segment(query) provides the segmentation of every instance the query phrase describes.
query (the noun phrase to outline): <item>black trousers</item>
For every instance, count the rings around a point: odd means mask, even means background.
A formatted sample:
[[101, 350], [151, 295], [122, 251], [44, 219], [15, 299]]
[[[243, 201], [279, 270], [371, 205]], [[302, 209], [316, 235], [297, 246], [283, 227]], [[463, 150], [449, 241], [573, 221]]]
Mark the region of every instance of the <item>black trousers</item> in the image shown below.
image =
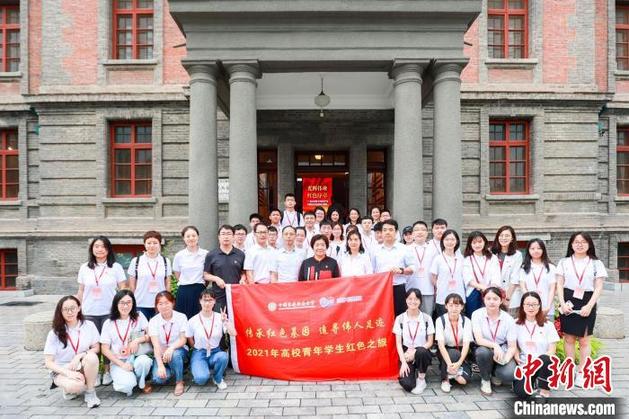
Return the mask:
[[[409, 374], [405, 377], [399, 377], [399, 382], [403, 389], [410, 392], [416, 386], [417, 376], [417, 372], [425, 374], [432, 361], [432, 355], [429, 350], [423, 347], [418, 347], [415, 352], [414, 361], [408, 363], [409, 369]], [[403, 347], [405, 352], [408, 348]]]
[[406, 303], [406, 290], [404, 284], [393, 285], [393, 295], [394, 311], [396, 317], [406, 311], [407, 308]]
[[[437, 353], [440, 364], [440, 372], [441, 380], [443, 381], [448, 379], [447, 365], [440, 351], [438, 349]], [[452, 362], [456, 362], [460, 359], [461, 355], [461, 351], [457, 348], [451, 347], [445, 347]], [[471, 370], [470, 366], [467, 362], [463, 362], [461, 367], [463, 370], [462, 376], [469, 382], [471, 379]]]
[[[533, 390], [537, 388], [540, 389], [549, 390], [548, 380], [552, 373], [549, 366], [553, 363], [548, 355], [544, 354], [539, 357], [543, 364], [541, 368], [531, 377]], [[525, 378], [513, 381], [513, 388], [515, 395], [519, 398], [527, 398], [531, 396], [525, 391]]]

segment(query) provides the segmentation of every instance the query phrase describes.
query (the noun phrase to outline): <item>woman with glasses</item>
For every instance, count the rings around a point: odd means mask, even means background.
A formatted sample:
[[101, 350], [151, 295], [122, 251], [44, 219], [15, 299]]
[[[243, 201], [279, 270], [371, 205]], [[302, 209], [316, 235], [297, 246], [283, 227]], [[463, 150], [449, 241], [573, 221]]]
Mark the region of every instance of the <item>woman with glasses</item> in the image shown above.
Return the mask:
[[131, 396], [136, 385], [145, 393], [149, 393], [153, 390], [150, 384], [146, 384], [146, 378], [151, 369], [152, 361], [146, 354], [139, 354], [140, 345], [150, 342], [150, 338], [147, 334], [148, 322], [143, 313], [138, 311], [134, 294], [129, 290], [120, 290], [115, 296], [112, 303], [110, 317], [105, 321], [100, 339], [103, 355], [111, 361], [111, 372], [114, 390]]
[[583, 373], [583, 366], [585, 359], [591, 355], [590, 339], [595, 325], [597, 304], [602, 292], [604, 280], [608, 275], [602, 262], [597, 258], [594, 243], [590, 235], [584, 232], [577, 232], [570, 237], [566, 257], [560, 260], [557, 266], [557, 293], [560, 304], [560, 315], [561, 329], [564, 333], [566, 357], [575, 358], [575, 344], [578, 339], [580, 356], [579, 370], [575, 379], [575, 385], [582, 387], [584, 382]]
[[178, 284], [176, 304], [175, 308], [177, 312], [183, 313], [189, 319], [201, 310], [198, 302], [200, 294], [206, 287], [206, 283], [203, 277], [204, 262], [208, 251], [199, 247], [199, 230], [194, 226], [187, 226], [182, 229], [181, 235], [185, 243], [186, 247], [177, 253], [173, 260], [173, 271], [177, 280]]
[[[551, 358], [556, 352], [556, 343], [560, 340], [553, 323], [548, 321], [542, 309], [542, 301], [540, 295], [535, 292], [525, 292], [522, 297], [515, 328], [517, 337], [517, 352], [515, 358], [516, 362], [520, 365], [527, 363], [528, 356], [541, 360], [542, 365], [531, 378], [533, 390], [538, 389], [539, 397], [549, 397], [550, 393], [548, 380], [552, 373], [549, 367], [551, 363]], [[518, 398], [525, 398], [531, 396], [525, 389], [525, 377], [513, 381], [514, 392]]]
[[100, 401], [95, 392], [95, 383], [98, 376], [99, 362], [98, 356], [99, 350], [99, 334], [94, 324], [83, 317], [80, 301], [74, 296], [65, 296], [58, 301], [55, 310], [52, 325], [52, 330], [48, 333], [44, 349], [46, 369], [50, 370], [53, 386], [59, 386], [62, 390], [64, 400], [71, 400], [84, 392], [84, 399], [89, 409], [100, 405]]

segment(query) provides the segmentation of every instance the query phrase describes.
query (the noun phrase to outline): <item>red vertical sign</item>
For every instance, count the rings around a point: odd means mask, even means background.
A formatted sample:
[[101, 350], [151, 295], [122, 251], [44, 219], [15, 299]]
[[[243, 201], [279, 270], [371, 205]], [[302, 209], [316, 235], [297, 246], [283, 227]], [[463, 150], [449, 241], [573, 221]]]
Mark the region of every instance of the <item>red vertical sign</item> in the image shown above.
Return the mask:
[[302, 177], [302, 205], [303, 211], [313, 211], [315, 207], [320, 206], [324, 207], [326, 210], [332, 203], [332, 177]]

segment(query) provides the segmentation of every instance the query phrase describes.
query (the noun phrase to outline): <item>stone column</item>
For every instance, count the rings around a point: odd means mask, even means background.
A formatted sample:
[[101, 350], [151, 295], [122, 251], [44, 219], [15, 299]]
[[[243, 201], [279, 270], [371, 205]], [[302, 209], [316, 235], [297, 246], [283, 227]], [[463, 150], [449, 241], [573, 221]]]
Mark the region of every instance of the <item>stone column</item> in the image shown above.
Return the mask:
[[416, 61], [396, 60], [391, 73], [394, 89], [394, 107], [395, 111], [393, 154], [393, 201], [392, 206], [393, 218], [397, 220], [401, 228], [423, 218], [422, 127], [421, 128], [422, 116], [421, 104], [422, 72], [425, 64]]
[[249, 215], [258, 210], [257, 138], [256, 97], [257, 80], [260, 76], [258, 61], [239, 61], [237, 62], [223, 62], [229, 74], [230, 92], [230, 124], [229, 147], [229, 224], [247, 223]]
[[349, 207], [355, 207], [360, 210], [362, 215], [367, 215], [367, 166], [367, 147], [364, 140], [354, 138], [350, 147], [349, 158]]
[[278, 208], [283, 208], [284, 196], [287, 193], [295, 193], [295, 171], [294, 148], [292, 143], [280, 141], [277, 146], [277, 150], [278, 190], [277, 192], [278, 196], [277, 200], [278, 204]]
[[462, 182], [461, 118], [460, 113], [460, 88], [461, 84], [460, 73], [463, 67], [462, 63], [437, 62], [435, 69], [433, 85], [434, 105], [434, 135], [433, 158], [433, 205], [432, 210], [433, 218], [443, 218], [447, 220], [450, 227], [460, 232], [462, 225], [463, 205]]
[[190, 76], [190, 100], [189, 159], [188, 200], [189, 222], [197, 227], [200, 233], [200, 246], [209, 249], [216, 246], [217, 240], [218, 218], [218, 178], [217, 147], [217, 96], [216, 83], [217, 68], [214, 62], [194, 64], [185, 65]]

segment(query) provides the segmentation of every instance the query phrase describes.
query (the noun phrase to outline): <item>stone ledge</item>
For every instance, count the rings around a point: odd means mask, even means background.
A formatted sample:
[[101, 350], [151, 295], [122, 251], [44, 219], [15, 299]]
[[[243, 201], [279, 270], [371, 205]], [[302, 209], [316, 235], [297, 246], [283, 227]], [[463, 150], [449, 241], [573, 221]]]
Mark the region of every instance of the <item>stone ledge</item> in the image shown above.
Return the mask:
[[131, 69], [135, 68], [142, 69], [147, 69], [155, 67], [158, 63], [158, 59], [110, 59], [102, 62], [102, 65], [109, 69]]
[[627, 70], [618, 70], [618, 69], [614, 71], [614, 74], [616, 78], [616, 80], [629, 80], [629, 71]]
[[18, 207], [22, 206], [22, 200], [0, 200], [0, 207]]
[[8, 81], [6, 82], [15, 81], [19, 81], [19, 80], [22, 76], [22, 72], [20, 71], [16, 71], [18, 72], [0, 72], [0, 81]]
[[533, 202], [539, 200], [540, 196], [537, 194], [516, 194], [512, 195], [502, 194], [499, 195], [485, 194], [484, 197], [485, 200], [494, 202], [507, 201], [512, 202], [510, 201], [527, 202]]
[[488, 68], [509, 69], [531, 69], [535, 67], [538, 63], [538, 58], [530, 58], [514, 59], [510, 58], [506, 59], [492, 58], [488, 58], [485, 60], [485, 64]]
[[138, 197], [139, 198], [105, 198], [101, 201], [103, 205], [108, 206], [124, 206], [128, 205], [149, 204], [153, 204], [157, 203], [157, 197], [146, 197], [142, 198]]

